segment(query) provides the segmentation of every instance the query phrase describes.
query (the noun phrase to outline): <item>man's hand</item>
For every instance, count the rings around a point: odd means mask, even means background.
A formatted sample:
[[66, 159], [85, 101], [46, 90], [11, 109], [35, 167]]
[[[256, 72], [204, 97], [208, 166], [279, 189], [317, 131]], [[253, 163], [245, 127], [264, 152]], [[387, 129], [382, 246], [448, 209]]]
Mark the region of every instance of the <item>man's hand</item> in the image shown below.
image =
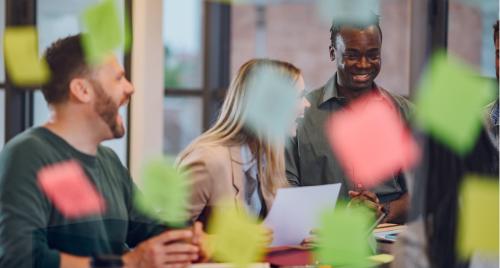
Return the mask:
[[126, 268], [152, 268], [163, 267], [185, 267], [189, 266], [191, 262], [198, 260], [200, 250], [198, 246], [194, 245], [190, 242], [193, 238], [193, 232], [191, 229], [187, 230], [170, 230], [143, 242], [137, 246], [134, 250], [124, 255], [123, 260]]
[[363, 205], [373, 210], [376, 214], [377, 219], [380, 215], [381, 215], [383, 210], [383, 206], [381, 205], [379, 200], [375, 194], [375, 193], [368, 191], [364, 190], [359, 192], [357, 191], [349, 191], [349, 196], [350, 196], [352, 200], [350, 201], [349, 206], [354, 205]]

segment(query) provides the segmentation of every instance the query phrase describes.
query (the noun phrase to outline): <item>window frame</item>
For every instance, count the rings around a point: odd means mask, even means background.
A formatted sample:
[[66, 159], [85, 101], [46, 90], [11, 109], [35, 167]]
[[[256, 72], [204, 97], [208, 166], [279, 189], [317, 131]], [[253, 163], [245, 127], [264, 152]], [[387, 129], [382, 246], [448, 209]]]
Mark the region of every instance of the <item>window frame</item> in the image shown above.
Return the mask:
[[201, 87], [184, 88], [164, 87], [164, 98], [172, 97], [176, 98], [191, 97], [201, 98], [202, 102], [202, 131], [207, 130], [216, 115], [220, 101], [224, 98], [229, 81], [230, 60], [228, 51], [230, 46], [230, 21], [231, 17], [230, 6], [226, 4], [209, 1], [203, 1], [202, 14], [202, 56], [203, 60], [202, 71], [202, 83]]
[[[0, 84], [0, 90], [5, 90], [5, 139], [4, 143], [6, 143], [15, 136], [27, 129], [33, 126], [34, 118], [34, 91], [40, 87], [17, 87], [11, 84], [7, 71], [5, 68], [5, 82]], [[38, 0], [5, 0], [5, 28], [13, 26], [27, 25], [37, 27], [36, 11]], [[125, 75], [131, 82], [131, 57], [133, 46], [131, 46], [130, 51], [124, 53], [124, 63]], [[126, 14], [130, 18], [129, 23], [133, 26], [132, 5], [132, 0], [124, 0], [124, 6]], [[127, 165], [130, 166], [130, 135], [127, 135], [126, 146], [127, 153], [126, 157]], [[127, 116], [129, 121], [127, 127], [130, 134], [131, 123], [130, 121], [131, 115], [131, 108], [129, 103]], [[131, 32], [131, 40], [133, 40], [133, 35]]]

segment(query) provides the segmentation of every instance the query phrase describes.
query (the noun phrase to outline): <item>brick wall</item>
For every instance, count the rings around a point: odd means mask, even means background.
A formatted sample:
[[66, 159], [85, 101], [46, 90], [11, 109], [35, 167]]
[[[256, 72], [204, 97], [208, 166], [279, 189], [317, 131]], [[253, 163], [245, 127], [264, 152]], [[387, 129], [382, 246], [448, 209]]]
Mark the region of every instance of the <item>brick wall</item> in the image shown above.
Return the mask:
[[[329, 31], [330, 25], [322, 23], [318, 17], [313, 3], [288, 4], [268, 5], [266, 12], [267, 49], [266, 56], [272, 58], [288, 61], [302, 69], [308, 90], [322, 86], [336, 70], [335, 64], [329, 60], [328, 48], [329, 44]], [[378, 83], [390, 90], [408, 96], [409, 86], [409, 0], [386, 0], [381, 8], [381, 24], [384, 34], [384, 40], [382, 50], [383, 64], [381, 73], [377, 79]], [[232, 6], [231, 72], [233, 76], [241, 64], [255, 56], [256, 11], [254, 7], [245, 5], [236, 5]]]

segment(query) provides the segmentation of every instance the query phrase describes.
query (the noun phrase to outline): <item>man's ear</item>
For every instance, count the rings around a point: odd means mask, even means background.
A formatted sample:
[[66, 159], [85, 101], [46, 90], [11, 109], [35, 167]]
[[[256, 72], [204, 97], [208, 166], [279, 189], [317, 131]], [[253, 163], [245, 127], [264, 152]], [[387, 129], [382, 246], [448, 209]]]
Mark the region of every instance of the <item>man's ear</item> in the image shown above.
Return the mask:
[[72, 98], [79, 102], [85, 103], [90, 102], [91, 98], [92, 91], [91, 89], [92, 85], [88, 82], [88, 80], [81, 78], [75, 78], [70, 81], [69, 87], [70, 97], [71, 98]]
[[331, 46], [330, 44], [329, 48], [329, 52], [331, 61], [335, 61], [335, 50], [332, 44]]

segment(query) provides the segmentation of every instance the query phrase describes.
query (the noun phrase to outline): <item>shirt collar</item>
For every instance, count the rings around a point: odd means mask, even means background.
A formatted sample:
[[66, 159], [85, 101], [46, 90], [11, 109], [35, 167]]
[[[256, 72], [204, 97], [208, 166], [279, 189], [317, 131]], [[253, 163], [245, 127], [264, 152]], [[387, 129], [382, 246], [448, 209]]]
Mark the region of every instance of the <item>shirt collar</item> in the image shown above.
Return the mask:
[[493, 106], [490, 113], [490, 119], [493, 126], [498, 126], [499, 124], [498, 117], [499, 119], [499, 103], [498, 98], [497, 100]]
[[242, 163], [242, 168], [245, 173], [251, 169], [257, 164], [256, 161], [256, 160], [247, 144], [243, 144], [245, 145], [241, 145], [240, 151]]
[[[324, 87], [323, 94], [322, 98], [320, 98], [320, 103], [319, 101], [318, 106], [322, 105], [323, 103], [327, 102], [332, 99], [341, 100], [345, 100], [345, 98], [339, 95], [338, 89], [337, 86], [337, 73], [335, 73], [333, 77], [331, 77]], [[383, 91], [379, 88], [377, 84], [374, 82], [373, 90], [380, 96], [384, 96], [384, 95]]]

